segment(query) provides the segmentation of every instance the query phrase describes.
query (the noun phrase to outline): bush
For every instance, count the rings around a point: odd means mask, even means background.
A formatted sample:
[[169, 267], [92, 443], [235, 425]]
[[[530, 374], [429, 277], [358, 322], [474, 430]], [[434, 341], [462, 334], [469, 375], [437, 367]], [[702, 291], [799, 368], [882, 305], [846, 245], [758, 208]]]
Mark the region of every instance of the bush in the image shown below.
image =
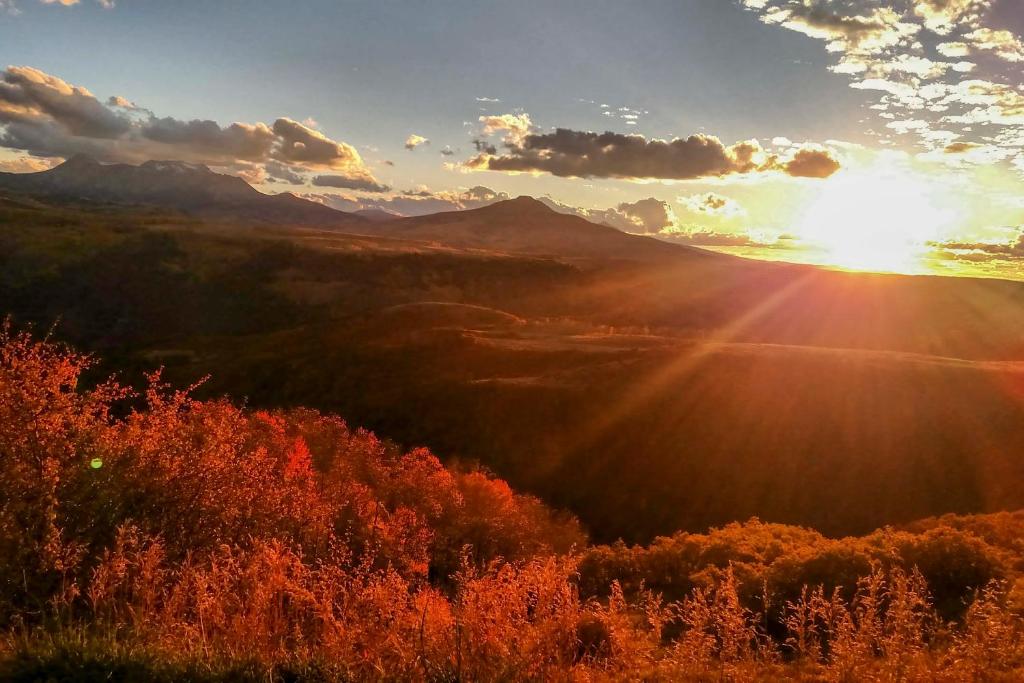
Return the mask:
[[708, 532], [661, 538], [649, 546], [587, 546], [578, 524], [483, 472], [449, 470], [424, 448], [406, 452], [315, 410], [248, 411], [223, 400], [199, 402], [152, 377], [147, 393], [137, 398], [113, 381], [85, 389], [79, 383], [91, 359], [3, 328], [0, 339], [0, 484], [0, 680], [107, 680], [278, 681], [307, 680], [772, 680], [803, 677], [809, 680], [1015, 680], [1024, 674], [1024, 622], [1018, 613], [1021, 559], [1017, 539], [980, 519], [953, 518], [912, 530], [884, 530], [863, 538], [827, 539], [814, 531], [753, 521]]

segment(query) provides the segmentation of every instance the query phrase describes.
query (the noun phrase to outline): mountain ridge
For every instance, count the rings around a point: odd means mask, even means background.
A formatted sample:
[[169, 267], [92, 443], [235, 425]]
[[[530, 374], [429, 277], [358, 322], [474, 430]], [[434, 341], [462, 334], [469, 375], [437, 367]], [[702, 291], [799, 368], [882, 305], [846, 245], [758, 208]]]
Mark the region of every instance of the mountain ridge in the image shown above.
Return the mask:
[[119, 204], [153, 206], [176, 210], [194, 217], [210, 219], [235, 219], [282, 225], [287, 224], [337, 228], [364, 222], [364, 218], [327, 207], [291, 194], [269, 195], [260, 192], [240, 178], [215, 172], [205, 165], [163, 160], [150, 160], [138, 165], [124, 164], [104, 164], [87, 155], [78, 154], [52, 169], [31, 173], [0, 173], [0, 189], [64, 200], [83, 200]]
[[714, 258], [712, 253], [625, 232], [572, 215], [555, 211], [540, 200], [524, 195], [478, 208], [407, 217], [376, 211], [345, 212], [289, 193], [266, 195], [239, 177], [217, 173], [204, 165], [179, 161], [151, 160], [138, 165], [102, 163], [90, 156], [78, 154], [52, 169], [31, 173], [0, 173], [0, 189], [61, 200], [81, 200], [169, 208], [205, 220], [234, 220], [282, 226], [327, 228], [356, 235], [435, 243], [459, 249], [486, 250], [510, 254], [577, 259], [597, 259], [640, 262], [667, 261], [696, 256]]
[[552, 255], [634, 261], [652, 261], [673, 260], [690, 256], [716, 258], [713, 253], [668, 243], [645, 236], [630, 234], [609, 226], [589, 221], [581, 217], [555, 211], [538, 199], [525, 195], [472, 209], [443, 212], [374, 223], [362, 226], [367, 234], [412, 240], [442, 242], [449, 246], [471, 249], [484, 249], [537, 256]]

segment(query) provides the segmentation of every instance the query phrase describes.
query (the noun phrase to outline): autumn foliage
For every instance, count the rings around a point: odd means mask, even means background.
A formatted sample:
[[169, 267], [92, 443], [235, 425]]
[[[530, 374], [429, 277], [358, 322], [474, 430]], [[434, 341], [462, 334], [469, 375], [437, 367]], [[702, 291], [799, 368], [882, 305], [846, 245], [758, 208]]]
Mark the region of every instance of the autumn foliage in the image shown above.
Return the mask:
[[91, 678], [98, 680], [694, 680], [1017, 680], [1024, 672], [1024, 620], [1020, 618], [1023, 518], [1010, 514], [928, 521], [906, 530], [884, 530], [862, 538], [831, 540], [809, 530], [751, 521], [702, 534], [681, 534], [643, 546], [588, 546], [579, 525], [482, 471], [449, 469], [424, 448], [405, 452], [336, 418], [308, 410], [250, 411], [226, 401], [198, 401], [153, 377], [141, 396], [112, 381], [84, 387], [90, 360], [65, 348], [4, 329], [0, 348], [0, 678], [16, 680]]

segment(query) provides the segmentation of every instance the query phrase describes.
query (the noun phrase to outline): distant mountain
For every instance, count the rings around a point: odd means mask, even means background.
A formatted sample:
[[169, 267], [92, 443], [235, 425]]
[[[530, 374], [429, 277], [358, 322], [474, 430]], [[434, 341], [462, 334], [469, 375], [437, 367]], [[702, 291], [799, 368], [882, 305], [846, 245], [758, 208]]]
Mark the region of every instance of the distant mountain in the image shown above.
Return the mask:
[[476, 209], [441, 213], [363, 225], [359, 229], [373, 235], [428, 242], [437, 242], [451, 247], [488, 250], [519, 254], [646, 261], [675, 259], [688, 255], [714, 258], [711, 253], [666, 243], [651, 238], [629, 234], [607, 226], [593, 223], [579, 217], [556, 212], [535, 198], [522, 196]]
[[151, 161], [138, 165], [102, 163], [81, 154], [50, 170], [27, 174], [0, 173], [0, 190], [42, 197], [52, 201], [89, 201], [120, 205], [156, 207], [178, 211], [200, 219], [335, 229], [350, 234], [432, 243], [449, 248], [479, 250], [531, 256], [652, 262], [674, 260], [687, 256], [715, 258], [711, 253], [630, 234], [571, 215], [555, 211], [540, 201], [524, 196], [476, 209], [405, 218], [380, 210], [364, 210], [349, 214], [290, 194], [264, 195], [239, 177], [215, 173], [206, 166], [175, 161]]
[[57, 167], [42, 172], [22, 174], [0, 173], [0, 189], [64, 200], [84, 200], [127, 205], [143, 205], [171, 209], [202, 218], [323, 227], [343, 227], [363, 223], [366, 219], [299, 198], [292, 194], [268, 195], [261, 193], [240, 178], [216, 173], [205, 166], [175, 161], [150, 161], [137, 166], [125, 164], [103, 164], [88, 156], [78, 154]]

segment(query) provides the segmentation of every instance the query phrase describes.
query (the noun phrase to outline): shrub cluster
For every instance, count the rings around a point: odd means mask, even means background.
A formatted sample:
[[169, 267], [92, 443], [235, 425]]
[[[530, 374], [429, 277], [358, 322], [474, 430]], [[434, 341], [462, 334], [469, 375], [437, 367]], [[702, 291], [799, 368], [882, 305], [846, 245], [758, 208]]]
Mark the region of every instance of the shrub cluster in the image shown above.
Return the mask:
[[1009, 514], [923, 521], [903, 531], [884, 530], [862, 538], [829, 539], [809, 530], [751, 521], [702, 534], [680, 534], [643, 547], [588, 547], [579, 525], [481, 471], [449, 469], [423, 448], [405, 452], [333, 417], [307, 410], [249, 411], [225, 401], [198, 401], [152, 377], [148, 391], [138, 397], [112, 380], [87, 389], [80, 385], [91, 360], [62, 347], [4, 329], [0, 336], [0, 673], [4, 680], [655, 680], [1018, 680], [1024, 673], [1024, 623], [1018, 609], [1022, 517]]

